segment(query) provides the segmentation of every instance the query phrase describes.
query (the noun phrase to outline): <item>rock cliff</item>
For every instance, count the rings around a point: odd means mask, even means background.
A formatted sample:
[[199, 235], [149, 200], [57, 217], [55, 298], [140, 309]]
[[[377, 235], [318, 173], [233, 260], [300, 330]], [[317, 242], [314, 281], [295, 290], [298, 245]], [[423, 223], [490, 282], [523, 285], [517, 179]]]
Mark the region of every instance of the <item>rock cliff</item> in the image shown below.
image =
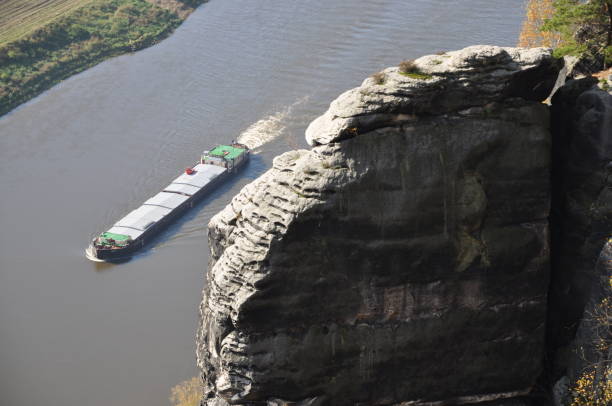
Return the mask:
[[604, 245], [612, 234], [612, 95], [596, 87], [597, 79], [585, 78], [567, 82], [552, 98], [553, 159], [552, 164], [553, 191], [551, 217], [552, 239], [552, 276], [549, 290], [547, 355], [549, 380], [556, 381], [555, 394], [558, 404], [571, 404], [570, 393], [579, 394], [574, 388], [580, 387], [592, 396], [588, 402], [584, 396], [581, 404], [607, 404], [612, 401], [611, 389], [608, 385], [607, 399], [601, 385], [612, 366], [612, 283], [611, 243]]
[[550, 348], [556, 355], [556, 370], [562, 370], [567, 367], [568, 350], [594, 286], [600, 277], [594, 270], [601, 249], [612, 230], [612, 96], [596, 87], [597, 79], [587, 78], [569, 82], [552, 97], [552, 118], [554, 139], [553, 148], [553, 173], [554, 191], [551, 218], [553, 226], [553, 275], [550, 292], [549, 336]]
[[273, 168], [241, 191], [209, 224], [211, 259], [201, 310], [201, 323], [197, 339], [198, 362], [205, 388], [204, 404], [332, 405], [455, 404], [508, 398], [531, 391], [541, 370], [544, 350], [547, 291], [549, 276], [550, 137], [548, 107], [541, 103], [555, 82], [559, 65], [547, 49], [523, 49], [477, 46], [441, 55], [424, 56], [415, 61], [415, 71], [405, 74], [391, 67], [340, 96], [305, 132], [312, 149], [287, 152], [274, 160]]

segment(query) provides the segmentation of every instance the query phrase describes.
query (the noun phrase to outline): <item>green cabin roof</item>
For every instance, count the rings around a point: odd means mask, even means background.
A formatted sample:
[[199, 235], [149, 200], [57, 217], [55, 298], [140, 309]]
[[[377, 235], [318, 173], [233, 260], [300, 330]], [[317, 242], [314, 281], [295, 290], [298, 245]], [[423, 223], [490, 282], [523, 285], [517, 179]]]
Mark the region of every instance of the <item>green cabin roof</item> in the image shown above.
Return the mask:
[[126, 241], [131, 239], [131, 237], [127, 235], [113, 233], [107, 232], [105, 232], [101, 234], [102, 239], [103, 238], [109, 239], [113, 239], [116, 241]]
[[109, 245], [111, 244], [109, 240], [114, 240], [116, 246], [117, 245], [127, 245], [130, 240], [132, 239], [130, 236], [126, 235], [107, 232], [105, 232], [100, 235], [99, 240], [100, 243], [105, 245]]
[[231, 160], [238, 157], [246, 151], [242, 148], [225, 145], [219, 145], [214, 148], [210, 151], [208, 153], [209, 156], [221, 157], [227, 160]]

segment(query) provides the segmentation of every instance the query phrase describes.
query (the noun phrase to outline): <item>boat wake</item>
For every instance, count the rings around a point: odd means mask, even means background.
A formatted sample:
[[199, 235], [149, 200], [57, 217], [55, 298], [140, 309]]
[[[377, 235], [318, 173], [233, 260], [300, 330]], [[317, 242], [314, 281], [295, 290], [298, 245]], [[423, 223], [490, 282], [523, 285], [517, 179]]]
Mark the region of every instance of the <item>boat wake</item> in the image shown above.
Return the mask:
[[85, 254], [86, 258], [94, 262], [107, 262], [92, 255], [90, 248], [88, 248], [85, 250]]
[[238, 138], [238, 142], [247, 146], [252, 150], [256, 149], [269, 142], [277, 138], [283, 134], [286, 128], [285, 121], [291, 114], [293, 109], [307, 100], [309, 96], [306, 96], [299, 99], [295, 102], [282, 110], [275, 113], [254, 123], [241, 133]]

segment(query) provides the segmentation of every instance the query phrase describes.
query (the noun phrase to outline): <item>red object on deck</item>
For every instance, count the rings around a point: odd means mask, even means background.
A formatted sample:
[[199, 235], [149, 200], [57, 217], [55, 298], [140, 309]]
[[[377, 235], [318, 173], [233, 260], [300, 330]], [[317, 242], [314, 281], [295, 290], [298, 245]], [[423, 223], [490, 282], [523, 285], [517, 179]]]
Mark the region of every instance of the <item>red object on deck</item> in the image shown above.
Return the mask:
[[192, 168], [186, 168], [185, 171], [186, 174], [191, 175], [195, 172]]

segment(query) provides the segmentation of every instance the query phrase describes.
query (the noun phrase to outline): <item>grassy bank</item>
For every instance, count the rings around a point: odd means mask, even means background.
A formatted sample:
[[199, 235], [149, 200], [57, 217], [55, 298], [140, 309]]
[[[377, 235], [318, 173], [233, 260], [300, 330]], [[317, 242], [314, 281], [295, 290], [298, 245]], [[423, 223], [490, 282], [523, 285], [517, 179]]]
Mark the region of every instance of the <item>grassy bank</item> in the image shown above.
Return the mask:
[[171, 33], [202, 0], [39, 0], [35, 1], [5, 0], [0, 5], [0, 116], [20, 104], [39, 94], [65, 78], [94, 65], [109, 57], [147, 47]]

